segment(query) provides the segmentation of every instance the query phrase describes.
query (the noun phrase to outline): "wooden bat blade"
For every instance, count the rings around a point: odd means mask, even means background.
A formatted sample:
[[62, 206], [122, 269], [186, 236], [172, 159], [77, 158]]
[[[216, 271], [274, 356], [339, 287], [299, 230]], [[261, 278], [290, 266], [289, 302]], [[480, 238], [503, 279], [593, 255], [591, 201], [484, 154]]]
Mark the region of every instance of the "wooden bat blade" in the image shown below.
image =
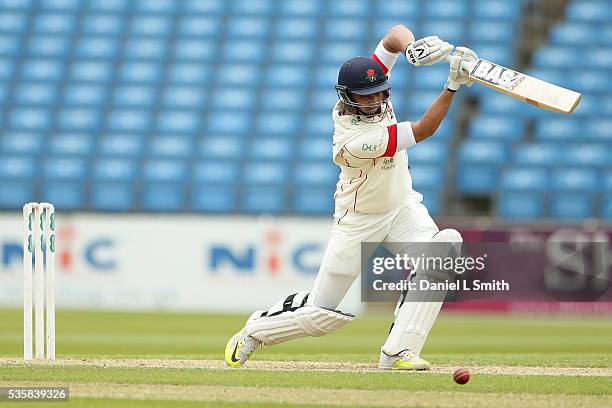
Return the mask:
[[483, 59], [478, 59], [471, 68], [470, 66], [469, 78], [475, 82], [482, 84], [495, 90], [522, 101], [547, 110], [568, 114], [572, 113], [576, 108], [581, 98], [581, 94], [577, 92], [558, 86], [513, 70]]

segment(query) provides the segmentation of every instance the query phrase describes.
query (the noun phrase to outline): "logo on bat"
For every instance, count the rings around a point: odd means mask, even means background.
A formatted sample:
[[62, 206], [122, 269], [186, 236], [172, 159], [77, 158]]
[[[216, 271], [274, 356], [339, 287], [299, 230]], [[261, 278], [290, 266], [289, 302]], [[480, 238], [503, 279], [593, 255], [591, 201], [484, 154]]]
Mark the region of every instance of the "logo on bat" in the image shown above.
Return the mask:
[[512, 91], [525, 79], [526, 75], [520, 73], [485, 60], [479, 60], [472, 70], [470, 75], [475, 78], [490, 84], [501, 87], [507, 90]]

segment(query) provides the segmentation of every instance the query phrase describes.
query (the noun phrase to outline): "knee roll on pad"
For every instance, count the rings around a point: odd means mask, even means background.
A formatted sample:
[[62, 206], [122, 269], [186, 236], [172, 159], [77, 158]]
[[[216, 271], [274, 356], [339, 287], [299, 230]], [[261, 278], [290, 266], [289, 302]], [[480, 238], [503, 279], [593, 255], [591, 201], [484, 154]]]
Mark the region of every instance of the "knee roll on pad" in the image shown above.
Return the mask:
[[313, 336], [322, 336], [328, 333], [336, 331], [354, 319], [353, 315], [334, 310], [314, 306], [306, 305], [293, 310], [286, 311], [273, 316], [265, 316], [249, 321], [246, 326], [246, 332], [251, 336], [261, 341], [266, 345], [271, 345], [302, 337]]

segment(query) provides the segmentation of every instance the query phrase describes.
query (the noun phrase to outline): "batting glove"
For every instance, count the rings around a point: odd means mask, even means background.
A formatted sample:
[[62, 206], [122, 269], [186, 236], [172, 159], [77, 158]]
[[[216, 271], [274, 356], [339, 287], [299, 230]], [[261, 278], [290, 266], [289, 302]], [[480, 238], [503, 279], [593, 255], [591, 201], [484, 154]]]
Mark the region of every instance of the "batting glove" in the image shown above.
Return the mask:
[[445, 56], [451, 53], [453, 49], [453, 45], [443, 41], [438, 36], [430, 36], [417, 40], [407, 46], [405, 53], [407, 59], [413, 66], [432, 65], [443, 60]]

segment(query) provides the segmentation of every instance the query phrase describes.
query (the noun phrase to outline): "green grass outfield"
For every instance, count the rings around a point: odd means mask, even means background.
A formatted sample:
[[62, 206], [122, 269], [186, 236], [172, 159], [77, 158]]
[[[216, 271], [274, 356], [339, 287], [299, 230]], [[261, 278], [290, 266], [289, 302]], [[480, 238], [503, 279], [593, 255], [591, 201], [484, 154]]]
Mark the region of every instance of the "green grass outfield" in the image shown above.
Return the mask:
[[[325, 406], [373, 406], [388, 407], [411, 406], [513, 407], [520, 406], [612, 406], [612, 319], [608, 317], [540, 317], [443, 314], [435, 325], [422, 355], [435, 365], [430, 372], [382, 372], [376, 369], [379, 350], [388, 330], [391, 315], [370, 315], [361, 317], [337, 333], [321, 338], [302, 339], [267, 348], [257, 353], [248, 365], [240, 369], [226, 369], [221, 361], [226, 340], [243, 325], [246, 316], [88, 312], [59, 312], [57, 318], [57, 363], [22, 363], [22, 310], [0, 310], [0, 386], [69, 386], [71, 391], [71, 403], [52, 406], [154, 406], [183, 407], [200, 406], [246, 407]], [[452, 371], [461, 365], [473, 372], [471, 381], [463, 387], [452, 382]], [[1, 408], [12, 404], [0, 403]]]

